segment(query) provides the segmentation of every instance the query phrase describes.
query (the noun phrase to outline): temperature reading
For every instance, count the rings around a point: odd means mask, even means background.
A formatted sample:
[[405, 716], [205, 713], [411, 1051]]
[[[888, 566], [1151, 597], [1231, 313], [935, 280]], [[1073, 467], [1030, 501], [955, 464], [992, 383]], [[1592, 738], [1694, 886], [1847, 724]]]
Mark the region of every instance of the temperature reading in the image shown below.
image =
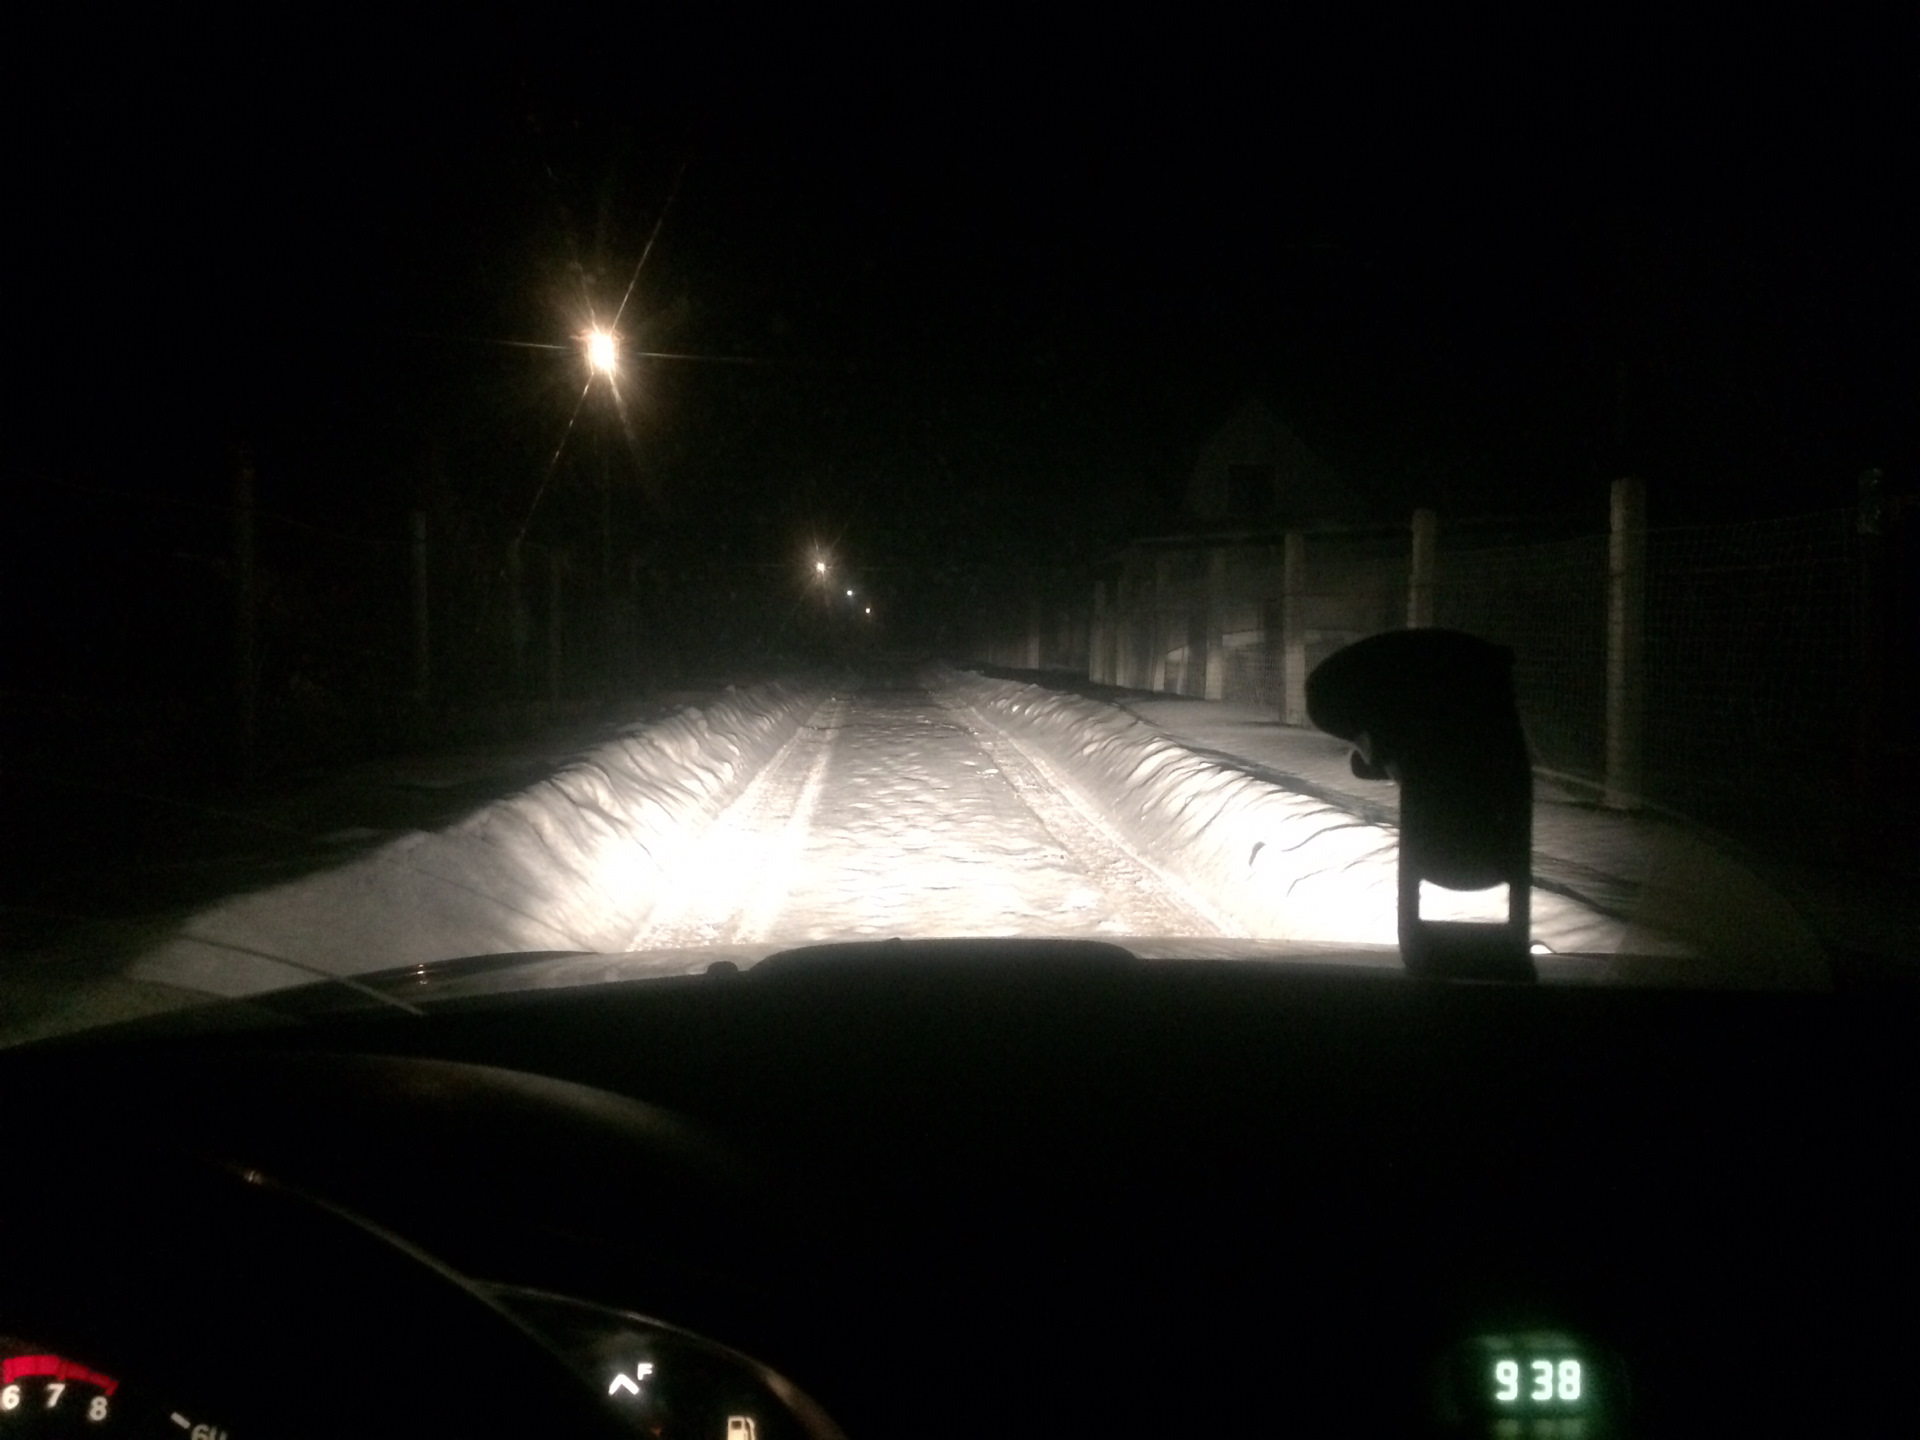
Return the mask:
[[1583, 1365], [1577, 1358], [1532, 1358], [1524, 1363], [1512, 1358], [1499, 1358], [1492, 1365], [1493, 1399], [1503, 1406], [1515, 1405], [1523, 1400], [1534, 1405], [1564, 1405], [1578, 1403], [1583, 1397]]

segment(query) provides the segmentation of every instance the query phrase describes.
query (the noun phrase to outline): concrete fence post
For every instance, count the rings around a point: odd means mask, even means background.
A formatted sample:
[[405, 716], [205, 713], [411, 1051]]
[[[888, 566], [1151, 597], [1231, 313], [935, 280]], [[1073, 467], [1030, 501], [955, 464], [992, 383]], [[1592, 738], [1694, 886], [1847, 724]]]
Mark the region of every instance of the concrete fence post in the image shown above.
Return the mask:
[[1858, 478], [1855, 523], [1855, 632], [1856, 715], [1853, 764], [1853, 834], [1856, 853], [1866, 857], [1884, 853], [1893, 836], [1888, 821], [1891, 810], [1886, 787], [1889, 722], [1889, 674], [1896, 648], [1888, 642], [1892, 629], [1889, 597], [1897, 590], [1889, 575], [1889, 552], [1888, 529], [1900, 512], [1887, 498], [1884, 472], [1877, 467], [1864, 470]]
[[1088, 656], [1088, 679], [1094, 683], [1111, 683], [1111, 678], [1105, 671], [1106, 654], [1105, 650], [1108, 621], [1106, 610], [1107, 600], [1106, 581], [1095, 581], [1093, 586], [1092, 615], [1089, 631]]
[[1171, 591], [1171, 556], [1163, 554], [1155, 558], [1152, 597], [1152, 613], [1149, 619], [1148, 632], [1151, 638], [1151, 649], [1148, 661], [1147, 688], [1157, 694], [1167, 689], [1167, 655], [1171, 630], [1168, 614]]
[[430, 578], [427, 517], [423, 509], [411, 512], [412, 694], [415, 705], [425, 705], [429, 697], [431, 676], [431, 645]]
[[1606, 729], [1604, 806], [1621, 810], [1638, 808], [1643, 792], [1643, 759], [1646, 521], [1646, 492], [1644, 480], [1623, 477], [1612, 484], [1608, 584]]
[[1203, 698], [1216, 701], [1225, 699], [1226, 680], [1225, 626], [1227, 599], [1227, 567], [1229, 552], [1222, 546], [1209, 551], [1207, 579], [1205, 641], [1205, 664], [1202, 690]]
[[1306, 708], [1306, 633], [1304, 607], [1306, 588], [1306, 553], [1304, 532], [1292, 529], [1285, 534], [1283, 556], [1282, 603], [1283, 692], [1282, 719], [1285, 724], [1303, 726], [1309, 723]]
[[1130, 688], [1134, 685], [1133, 658], [1136, 641], [1133, 608], [1136, 602], [1136, 587], [1132, 580], [1130, 563], [1124, 562], [1121, 571], [1115, 582], [1114, 612], [1111, 622], [1112, 635], [1111, 648], [1112, 661], [1109, 682], [1121, 688]]
[[1173, 693], [1197, 696], [1204, 690], [1204, 672], [1208, 611], [1203, 587], [1198, 591], [1189, 583], [1183, 614], [1181, 657]]
[[1264, 546], [1257, 552], [1259, 581], [1253, 616], [1256, 627], [1259, 680], [1257, 686], [1257, 697], [1261, 702], [1272, 704], [1277, 715], [1283, 699], [1283, 654], [1281, 646], [1281, 598], [1279, 589], [1281, 546]]
[[630, 694], [636, 687], [644, 671], [640, 650], [642, 629], [641, 624], [641, 579], [642, 559], [638, 553], [629, 550], [626, 557], [626, 576], [622, 612], [622, 661], [625, 672], [624, 678]]
[[507, 637], [511, 699], [518, 704], [526, 699], [526, 669], [530, 630], [525, 603], [523, 549], [521, 540], [513, 540], [508, 543], [506, 558], [506, 579]]
[[258, 595], [256, 563], [255, 469], [251, 450], [245, 445], [236, 446], [233, 456], [234, 503], [232, 540], [235, 590], [234, 628], [236, 760], [240, 780], [251, 782], [257, 770], [258, 744]]
[[1435, 623], [1435, 578], [1437, 555], [1437, 516], [1435, 511], [1425, 508], [1414, 510], [1412, 518], [1412, 547], [1407, 618], [1407, 628], [1431, 628]]
[[1043, 603], [1037, 592], [1030, 592], [1027, 607], [1024, 655], [1024, 668], [1036, 672], [1042, 668], [1043, 650]]
[[550, 705], [557, 706], [562, 694], [562, 625], [563, 587], [566, 559], [565, 553], [556, 547], [547, 550], [548, 603], [547, 608], [547, 697]]

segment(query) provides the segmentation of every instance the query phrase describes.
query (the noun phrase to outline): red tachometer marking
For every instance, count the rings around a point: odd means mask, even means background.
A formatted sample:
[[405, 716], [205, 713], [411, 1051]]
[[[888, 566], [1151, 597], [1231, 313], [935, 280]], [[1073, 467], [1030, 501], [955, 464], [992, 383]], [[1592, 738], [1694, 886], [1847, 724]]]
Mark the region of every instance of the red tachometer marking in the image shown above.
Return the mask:
[[40, 1354], [9, 1357], [0, 1362], [0, 1384], [11, 1384], [22, 1378], [39, 1377], [90, 1384], [98, 1387], [108, 1395], [113, 1395], [119, 1381], [57, 1356]]

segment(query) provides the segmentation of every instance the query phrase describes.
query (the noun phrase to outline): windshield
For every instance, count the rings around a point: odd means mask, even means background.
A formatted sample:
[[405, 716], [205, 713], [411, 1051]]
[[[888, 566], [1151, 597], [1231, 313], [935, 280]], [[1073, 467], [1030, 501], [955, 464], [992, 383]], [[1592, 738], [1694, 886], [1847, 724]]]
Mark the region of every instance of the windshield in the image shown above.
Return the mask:
[[[1836, 957], [1910, 960], [1915, 860], [1912, 215], [1902, 196], [1905, 80], [1872, 35], [1595, 35], [1567, 48], [1434, 33], [1392, 51], [1326, 23], [1285, 36], [1109, 36], [1111, 64], [975, 35], [936, 55], [855, 52], [814, 35], [737, 60], [689, 31], [595, 44], [524, 35], [421, 46], [156, 42], [167, 63], [106, 61], [69, 35], [26, 88], [38, 115], [14, 183], [21, 210], [5, 750], [5, 1003], [13, 1038], [222, 997], [523, 951], [637, 955], [624, 969], [548, 967], [553, 976], [679, 973], [813, 941], [963, 935], [1103, 938], [1145, 953], [1398, 964], [1399, 793], [1309, 715], [1308, 678], [1344, 646], [1397, 628], [1459, 630], [1503, 649], [1531, 774], [1524, 936], [1544, 978], [1684, 979], [1704, 957], [1744, 984], [1805, 984]], [[1424, 916], [1503, 923], [1515, 886], [1422, 889]]]

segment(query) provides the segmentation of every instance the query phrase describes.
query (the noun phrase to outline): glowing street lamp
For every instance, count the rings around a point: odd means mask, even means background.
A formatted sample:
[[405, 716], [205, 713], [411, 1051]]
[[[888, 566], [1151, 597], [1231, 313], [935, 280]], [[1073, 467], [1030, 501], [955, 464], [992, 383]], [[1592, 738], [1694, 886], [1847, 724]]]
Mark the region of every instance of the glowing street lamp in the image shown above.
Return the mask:
[[586, 354], [591, 370], [611, 379], [617, 370], [619, 357], [617, 340], [611, 332], [595, 327], [585, 337]]

